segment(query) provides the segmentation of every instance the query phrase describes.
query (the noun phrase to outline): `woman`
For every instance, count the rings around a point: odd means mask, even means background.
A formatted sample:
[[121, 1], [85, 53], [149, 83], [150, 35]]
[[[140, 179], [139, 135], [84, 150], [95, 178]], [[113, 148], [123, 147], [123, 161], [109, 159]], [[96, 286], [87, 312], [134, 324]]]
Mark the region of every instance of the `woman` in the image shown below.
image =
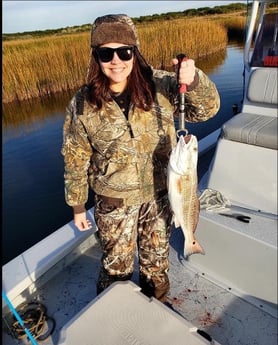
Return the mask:
[[[91, 224], [86, 215], [85, 205], [87, 201], [89, 185], [94, 192], [95, 198], [94, 214], [103, 253], [97, 288], [98, 294], [115, 281], [130, 279], [133, 273], [136, 248], [138, 248], [140, 286], [145, 294], [165, 302], [169, 291], [168, 269], [169, 241], [172, 216], [167, 195], [166, 174], [169, 155], [176, 142], [176, 135], [173, 116], [176, 109], [178, 94], [177, 74], [170, 72], [155, 70], [148, 64], [140, 53], [137, 32], [131, 20], [127, 15], [107, 15], [96, 19], [92, 27], [91, 44], [92, 48], [87, 77], [87, 83], [78, 91], [69, 104], [65, 121], [62, 153], [65, 161], [65, 196], [67, 204], [73, 207], [75, 225], [81, 231], [91, 229]], [[215, 86], [202, 71], [196, 68], [193, 60], [189, 59], [180, 65], [178, 82], [187, 84], [185, 113], [187, 122], [205, 121], [215, 115], [219, 108], [219, 96]], [[172, 63], [177, 66], [178, 60], [174, 58]]]

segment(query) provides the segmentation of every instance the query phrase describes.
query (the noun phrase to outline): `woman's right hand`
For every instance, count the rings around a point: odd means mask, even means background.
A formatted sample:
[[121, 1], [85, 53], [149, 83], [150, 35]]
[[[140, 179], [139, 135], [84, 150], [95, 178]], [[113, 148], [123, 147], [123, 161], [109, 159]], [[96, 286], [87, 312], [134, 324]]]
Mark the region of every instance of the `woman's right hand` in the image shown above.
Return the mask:
[[81, 231], [83, 231], [90, 230], [92, 227], [91, 221], [86, 218], [86, 212], [84, 212], [80, 213], [74, 214], [74, 223], [77, 228]]

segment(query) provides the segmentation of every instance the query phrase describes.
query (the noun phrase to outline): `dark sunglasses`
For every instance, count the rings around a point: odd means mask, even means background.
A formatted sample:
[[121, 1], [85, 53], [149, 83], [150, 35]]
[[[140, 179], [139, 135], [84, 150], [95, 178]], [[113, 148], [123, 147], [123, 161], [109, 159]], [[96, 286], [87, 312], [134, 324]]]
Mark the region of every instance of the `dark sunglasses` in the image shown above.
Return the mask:
[[113, 59], [114, 55], [114, 52], [116, 52], [119, 58], [123, 61], [127, 61], [131, 59], [133, 55], [134, 47], [132, 46], [120, 46], [122, 47], [115, 48], [105, 47], [97, 48], [96, 51], [98, 58], [103, 62], [109, 62]]

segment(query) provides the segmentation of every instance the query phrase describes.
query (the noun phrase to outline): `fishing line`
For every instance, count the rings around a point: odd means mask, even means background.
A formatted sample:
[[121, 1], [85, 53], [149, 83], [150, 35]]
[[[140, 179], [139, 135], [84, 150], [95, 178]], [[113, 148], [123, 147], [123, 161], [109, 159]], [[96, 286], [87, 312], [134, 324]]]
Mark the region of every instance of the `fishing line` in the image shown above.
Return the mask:
[[32, 344], [33, 345], [38, 345], [38, 344], [32, 335], [29, 331], [25, 326], [23, 321], [18, 313], [10, 301], [8, 297], [4, 291], [2, 291], [2, 297], [15, 317], [24, 330], [26, 334], [29, 338]]

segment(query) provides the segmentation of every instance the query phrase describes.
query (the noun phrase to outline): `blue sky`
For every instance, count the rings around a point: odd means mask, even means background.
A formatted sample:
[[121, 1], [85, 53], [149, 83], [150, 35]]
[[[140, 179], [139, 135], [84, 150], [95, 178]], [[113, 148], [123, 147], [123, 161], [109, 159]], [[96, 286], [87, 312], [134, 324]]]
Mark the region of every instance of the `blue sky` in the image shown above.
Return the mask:
[[143, 15], [158, 14], [175, 11], [182, 11], [186, 9], [203, 7], [207, 6], [212, 7], [219, 5], [223, 5], [231, 3], [240, 2], [246, 3], [246, 1], [231, 1], [227, 0], [213, 1], [130, 1], [35, 1], [18, 1], [4, 0], [2, 3], [2, 33], [13, 33], [29, 31], [52, 29], [85, 24], [93, 22], [96, 17], [110, 13], [124, 13], [132, 17], [138, 17]]

